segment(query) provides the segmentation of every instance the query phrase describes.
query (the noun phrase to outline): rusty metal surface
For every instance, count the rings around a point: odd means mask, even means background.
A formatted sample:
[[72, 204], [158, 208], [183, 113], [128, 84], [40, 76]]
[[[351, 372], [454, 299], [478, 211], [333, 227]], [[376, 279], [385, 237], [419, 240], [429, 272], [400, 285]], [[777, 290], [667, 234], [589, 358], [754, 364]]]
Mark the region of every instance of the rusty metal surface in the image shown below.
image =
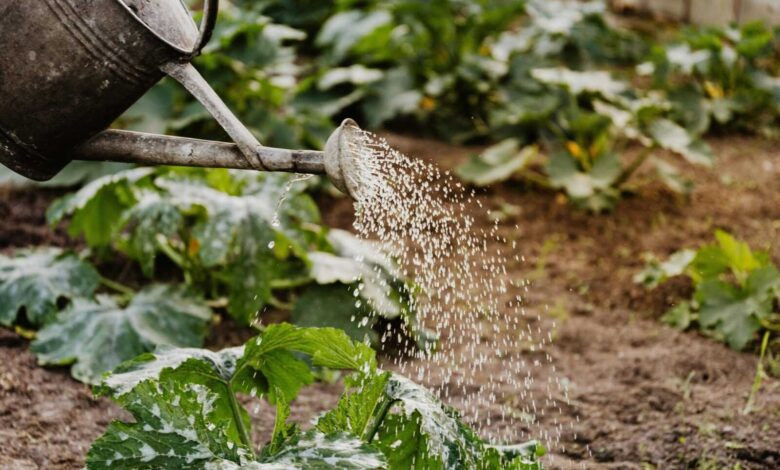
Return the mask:
[[[78, 160], [113, 161], [151, 165], [171, 165], [218, 168], [255, 169], [254, 165], [246, 159], [236, 144], [180, 137], [172, 137], [127, 131], [109, 130], [100, 133], [74, 150], [73, 158]], [[291, 150], [266, 147], [256, 149], [263, 154], [257, 158], [278, 162], [275, 171], [280, 171], [316, 174], [325, 174], [325, 166], [323, 152], [304, 150]]]
[[[200, 34], [180, 0], [155, 0], [155, 5], [172, 7], [161, 11], [145, 13], [146, 23], [138, 16], [140, 5], [152, 3], [133, 0], [1, 0], [0, 5], [0, 163], [32, 179], [44, 180], [53, 176], [68, 163], [70, 150], [107, 127], [164, 75], [160, 68], [163, 64], [188, 60], [193, 51], [184, 51], [181, 46], [198, 43]], [[148, 25], [151, 14], [170, 17]], [[162, 33], [152, 30], [167, 24], [171, 29]], [[200, 37], [207, 39], [211, 32], [205, 30]], [[211, 0], [209, 9], [215, 8], [216, 2]], [[206, 25], [214, 25], [212, 15]], [[192, 28], [184, 26], [188, 20]]]
[[261, 146], [259, 142], [254, 136], [229, 109], [194, 67], [188, 63], [170, 63], [162, 67], [163, 71], [181, 84], [198, 100], [223, 128], [240, 149], [247, 164], [257, 170], [268, 170], [269, 166], [260, 160], [255, 150]]
[[[151, 165], [178, 165], [314, 173], [327, 173], [342, 190], [354, 195], [359, 185], [355, 163], [347, 141], [359, 129], [353, 121], [346, 121], [333, 133], [325, 152], [287, 150], [264, 147], [237, 118], [189, 62], [210, 37], [216, 17], [218, 0], [206, 0], [200, 32], [180, 0], [0, 0], [0, 163], [32, 179], [45, 180], [56, 174], [72, 159], [127, 162]], [[169, 74], [202, 103], [236, 144], [119, 131], [104, 130], [164, 75]]]

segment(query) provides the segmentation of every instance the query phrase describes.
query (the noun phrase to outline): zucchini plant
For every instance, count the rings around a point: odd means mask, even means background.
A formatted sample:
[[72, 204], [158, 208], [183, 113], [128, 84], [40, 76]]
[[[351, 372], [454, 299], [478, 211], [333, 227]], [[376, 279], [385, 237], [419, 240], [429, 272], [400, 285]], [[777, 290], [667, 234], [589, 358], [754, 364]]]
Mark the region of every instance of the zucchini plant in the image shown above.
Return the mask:
[[[134, 422], [114, 421], [87, 453], [87, 469], [127, 468], [284, 469], [341, 468], [362, 469], [399, 469], [418, 468], [541, 469], [542, 447], [534, 442], [513, 446], [493, 446], [480, 439], [451, 408], [441, 403], [430, 391], [397, 374], [377, 368], [373, 350], [363, 344], [352, 342], [344, 332], [329, 328], [303, 328], [274, 323], [242, 346], [215, 352], [199, 349], [162, 349], [138, 357], [122, 365], [94, 388], [96, 395], [109, 396], [133, 416]], [[287, 421], [290, 403], [313, 379], [308, 364], [353, 372], [346, 380], [347, 389], [336, 406], [319, 417], [311, 430], [305, 431]], [[237, 393], [264, 400], [276, 408], [276, 419], [270, 439], [259, 451], [252, 440], [250, 416], [237, 399]]]
[[716, 28], [690, 28], [685, 30], [678, 41], [654, 49], [648, 62], [639, 66], [639, 72], [653, 77], [653, 88], [666, 91], [673, 106], [674, 118], [694, 134], [701, 135], [711, 128], [775, 134], [780, 114], [780, 82], [777, 78], [777, 61], [780, 56], [780, 38], [775, 31], [760, 23], [751, 23], [738, 27]]
[[[181, 169], [135, 169], [94, 181], [79, 191], [54, 203], [47, 214], [50, 222], [55, 224], [69, 218], [68, 232], [74, 236], [82, 236], [93, 250], [116, 250], [138, 262], [147, 276], [154, 279], [157, 257], [165, 257], [179, 268], [185, 282], [212, 300], [223, 300], [228, 313], [241, 323], [250, 324], [266, 305], [293, 310], [296, 317], [313, 325], [317, 320], [312, 303], [317, 299], [341, 306], [330, 314], [338, 325], [346, 327], [352, 317], [368, 319], [348, 329], [357, 337], [372, 336], [371, 327], [378, 317], [402, 320], [413, 334], [418, 331], [410, 297], [414, 286], [396, 277], [397, 269], [369, 242], [360, 240], [343, 231], [330, 230], [322, 225], [316, 204], [306, 192], [306, 182], [295, 182], [288, 175], [222, 170]], [[348, 285], [359, 297], [344, 303]]]
[[[604, 71], [577, 71], [561, 67], [523, 70], [529, 79], [523, 86], [526, 94], [539, 102], [548, 101], [547, 105], [517, 116], [516, 127], [518, 134], [487, 149], [483, 154], [475, 156], [456, 170], [462, 179], [476, 185], [484, 185], [515, 178], [546, 187], [563, 190], [574, 203], [593, 212], [608, 210], [618, 201], [633, 173], [647, 161], [653, 164], [662, 181], [675, 192], [686, 192], [691, 187], [671, 162], [653, 157], [652, 152], [663, 149], [678, 155], [688, 162], [697, 165], [712, 166], [713, 156], [709, 146], [669, 118], [669, 104], [663, 98], [650, 94], [640, 94], [625, 82], [616, 79]], [[622, 162], [621, 155], [632, 145], [640, 148], [630, 162]], [[537, 141], [543, 144], [545, 152], [539, 152]], [[508, 107], [504, 112], [513, 113]]]
[[[67, 222], [69, 235], [85, 240], [94, 263], [123, 254], [147, 276], [138, 292], [100, 274], [91, 262], [59, 249], [22, 250], [11, 256], [0, 256], [0, 325], [39, 329], [31, 348], [42, 365], [71, 365], [73, 377], [91, 384], [123, 361], [160, 346], [200, 347], [213, 317], [212, 308], [223, 309], [240, 324], [253, 324], [267, 307], [289, 311], [290, 319], [303, 326], [339, 326], [353, 338], [378, 344], [380, 323], [383, 330], [407, 335], [423, 349], [430, 350], [436, 338], [417, 323], [413, 298], [415, 286], [401, 277], [396, 266], [375, 245], [345, 232], [321, 226], [318, 209], [306, 191], [306, 183], [296, 184], [291, 176], [222, 170], [138, 168], [103, 177], [53, 203], [47, 213], [51, 224]], [[163, 257], [170, 267], [160, 276], [157, 267]]]
[[[70, 365], [73, 377], [87, 383], [97, 383], [103, 375], [124, 361], [162, 345], [185, 347], [201, 347], [212, 317], [212, 311], [201, 296], [184, 286], [157, 284], [150, 284], [137, 293], [101, 276], [91, 264], [73, 253], [50, 247], [42, 247], [35, 250], [21, 250], [11, 256], [0, 255], [0, 325], [7, 327], [16, 326], [21, 333], [26, 334], [30, 328], [41, 328], [32, 337], [31, 351], [36, 355], [40, 364], [53, 366]], [[96, 293], [101, 286], [114, 292]]]
[[777, 303], [780, 298], [780, 272], [766, 252], [753, 250], [744, 242], [738, 240], [726, 232], [719, 230], [715, 232], [716, 243], [704, 246], [695, 251], [683, 250], [674, 254], [666, 261], [650, 260], [647, 267], [635, 276], [634, 281], [652, 289], [672, 277], [682, 275], [687, 277], [693, 282], [694, 292], [690, 299], [682, 301], [666, 313], [662, 320], [673, 327], [683, 330], [695, 327], [708, 335], [725, 342], [733, 349], [744, 350], [755, 343], [759, 335], [767, 332], [776, 336], [780, 329], [780, 313], [777, 308]]

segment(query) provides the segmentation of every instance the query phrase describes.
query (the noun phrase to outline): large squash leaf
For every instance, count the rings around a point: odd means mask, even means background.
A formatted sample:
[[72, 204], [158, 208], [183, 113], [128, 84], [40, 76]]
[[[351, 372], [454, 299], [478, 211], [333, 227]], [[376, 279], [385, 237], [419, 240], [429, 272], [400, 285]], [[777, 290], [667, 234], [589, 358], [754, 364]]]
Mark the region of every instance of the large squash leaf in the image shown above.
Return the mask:
[[91, 266], [72, 253], [64, 252], [57, 248], [41, 248], [34, 250], [19, 250], [11, 256], [0, 255], [0, 325], [11, 326], [17, 319], [17, 315], [23, 311], [28, 321], [34, 325], [39, 326], [49, 322], [55, 315], [58, 310], [58, 301], [62, 299], [72, 300], [76, 298], [92, 296], [99, 283], [100, 276]]
[[747, 277], [744, 286], [735, 285], [716, 279], [709, 279], [699, 285], [695, 295], [700, 307], [698, 319], [703, 328], [714, 331], [728, 343], [733, 349], [742, 350], [755, 338], [756, 334], [761, 328], [761, 320], [766, 319], [772, 314], [774, 300], [780, 290], [780, 272], [773, 266], [753, 270]]
[[[385, 456], [375, 448], [347, 435], [327, 435], [314, 431], [310, 431], [297, 435], [287, 442], [282, 450], [273, 456], [258, 460], [242, 459], [240, 463], [230, 460], [217, 458], [207, 462], [201, 467], [193, 467], [188, 464], [187, 468], [203, 468], [207, 470], [328, 470], [335, 469], [358, 470], [373, 470], [385, 468], [387, 464]], [[181, 458], [177, 463], [182, 465]]]
[[387, 371], [348, 381], [353, 390], [344, 394], [336, 408], [323, 415], [317, 422], [317, 429], [327, 433], [341, 431], [350, 433], [378, 446], [388, 458], [390, 469], [436, 469], [478, 468], [491, 469], [516, 468], [541, 468], [536, 458], [544, 453], [540, 447], [532, 443], [526, 447], [509, 446], [503, 448], [486, 444], [462, 421], [455, 410], [443, 404], [432, 392], [402, 376]]
[[68, 229], [69, 234], [74, 237], [83, 235], [90, 246], [97, 247], [105, 247], [110, 246], [120, 228], [120, 223], [124, 209], [133, 203], [135, 199], [132, 187], [143, 183], [156, 171], [151, 168], [137, 168], [102, 177], [91, 182], [78, 191], [54, 202], [47, 212], [47, 220], [54, 225], [68, 216], [72, 216]]
[[339, 328], [347, 333], [351, 338], [361, 341], [368, 339], [370, 343], [376, 341], [377, 335], [373, 328], [376, 318], [359, 297], [355, 297], [348, 287], [340, 284], [334, 285], [313, 285], [308, 287], [297, 300], [291, 313], [291, 321], [297, 325], [308, 327], [319, 327], [326, 326]]
[[[132, 414], [136, 422], [128, 423], [115, 421], [109, 426], [104, 435], [94, 442], [87, 456], [87, 468], [94, 469], [126, 468], [141, 469], [174, 468], [204, 468], [207, 463], [217, 459], [226, 459], [237, 462], [251, 451], [239, 440], [231, 402], [226, 395], [214, 391], [211, 381], [197, 375], [204, 369], [195, 359], [187, 362], [191, 373], [186, 380], [179, 380], [183, 375], [161, 378], [160, 382], [147, 381], [139, 384], [117, 401]], [[248, 422], [248, 415], [242, 408], [241, 418]]]
[[[385, 467], [385, 458], [380, 452], [357, 438], [336, 432], [327, 434], [313, 431], [302, 434], [284, 423], [289, 412], [288, 401], [294, 398], [301, 386], [312, 381], [307, 365], [295, 355], [301, 353], [310, 357], [313, 364], [338, 369], [361, 369], [368, 373], [375, 367], [373, 350], [364, 345], [350, 341], [344, 333], [334, 329], [299, 328], [286, 324], [270, 325], [258, 336], [249, 340], [244, 347], [227, 349], [216, 353], [201, 349], [163, 348], [154, 353], [147, 353], [120, 366], [95, 389], [99, 395], [108, 395], [133, 414], [136, 423], [112, 423], [104, 435], [94, 443], [87, 456], [87, 467], [91, 469], [116, 468], [211, 468], [215, 469], [344, 468], [364, 469]], [[235, 396], [238, 391], [276, 401], [278, 413], [272, 450], [263, 452], [258, 460], [253, 453], [248, 415]]]
[[[431, 392], [398, 375], [377, 370], [373, 351], [363, 344], [350, 341], [344, 333], [336, 329], [301, 328], [286, 324], [271, 325], [241, 348], [230, 348], [217, 353], [198, 349], [161, 349], [155, 353], [147, 353], [120, 366], [95, 389], [99, 395], [108, 395], [133, 414], [135, 423], [112, 423], [104, 435], [94, 443], [87, 456], [87, 469], [101, 469], [115, 467], [130, 468], [280, 469], [459, 468], [498, 469], [502, 468], [539, 469], [540, 447], [533, 443], [522, 446], [490, 446], [477, 437], [460, 419], [455, 411], [441, 403]], [[336, 408], [322, 416], [313, 430], [301, 434], [295, 425], [288, 425], [289, 401], [309, 379], [291, 364], [300, 360], [294, 353], [309, 356], [313, 365], [357, 371], [346, 380], [351, 391], [344, 394]], [[261, 452], [254, 453], [248, 416], [234, 396], [238, 391], [276, 402], [277, 416], [271, 441]]]
[[211, 316], [211, 311], [200, 298], [181, 288], [161, 285], [152, 285], [134, 295], [127, 305], [123, 307], [114, 297], [100, 296], [95, 300], [76, 299], [70, 307], [59, 314], [57, 318], [40, 330], [31, 348], [42, 365], [61, 365], [72, 364], [71, 373], [78, 380], [89, 383], [97, 383], [103, 374], [123, 362], [160, 345], [188, 347], [201, 345]]
[[493, 183], [510, 179], [515, 175], [525, 169], [538, 158], [538, 149], [534, 146], [521, 147], [519, 139], [510, 138], [502, 141], [488, 148], [481, 154], [473, 157], [464, 164], [457, 168], [456, 172], [463, 180], [478, 186], [486, 186]]
[[648, 132], [655, 142], [663, 148], [679, 154], [691, 163], [706, 166], [712, 166], [714, 158], [711, 148], [704, 142], [700, 140], [696, 140], [685, 128], [668, 119], [658, 119], [649, 125]]

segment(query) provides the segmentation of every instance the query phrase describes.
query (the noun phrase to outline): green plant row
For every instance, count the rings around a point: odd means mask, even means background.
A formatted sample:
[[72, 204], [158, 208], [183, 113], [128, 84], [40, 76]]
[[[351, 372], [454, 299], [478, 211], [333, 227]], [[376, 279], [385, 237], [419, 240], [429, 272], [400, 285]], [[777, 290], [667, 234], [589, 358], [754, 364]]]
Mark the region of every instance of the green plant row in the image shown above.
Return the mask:
[[[598, 64], [595, 54], [586, 66], [572, 66], [564, 48], [551, 54], [544, 46], [548, 39], [543, 36], [521, 48], [516, 58], [523, 63], [525, 79], [518, 75], [506, 81], [517, 84], [516, 99], [499, 106], [507, 114], [499, 121], [514, 128], [514, 135], [475, 157], [458, 170], [462, 178], [478, 186], [509, 179], [517, 179], [543, 187], [563, 190], [575, 204], [596, 212], [611, 209], [623, 193], [630, 188], [630, 176], [646, 162], [651, 163], [660, 180], [673, 191], [686, 194], [693, 188], [669, 159], [661, 159], [652, 154], [662, 149], [681, 156], [691, 164], [712, 165], [712, 153], [700, 138], [707, 133], [730, 131], [776, 133], [780, 108], [780, 82], [776, 77], [780, 41], [777, 33], [759, 24], [750, 24], [739, 28], [686, 29], [679, 41], [654, 47], [647, 62], [638, 65], [635, 72], [613, 60], [606, 68]], [[546, 27], [549, 34], [562, 42], [570, 35], [578, 35], [576, 28], [604, 15], [593, 3], [575, 7], [556, 2], [572, 19], [568, 30], [549, 22], [549, 17], [530, 10], [532, 25], [520, 30], [517, 36], [530, 37], [529, 30]], [[605, 38], [617, 33], [604, 26], [600, 33]], [[627, 77], [630, 81], [616, 80], [610, 70]], [[625, 159], [626, 148], [634, 148], [635, 155]], [[652, 76], [651, 80], [641, 80], [644, 75]], [[551, 60], [556, 69], [548, 68]]]
[[[289, 311], [290, 320], [302, 326], [338, 326], [355, 339], [378, 343], [378, 322], [385, 330], [404, 334], [424, 349], [431, 348], [434, 337], [416, 323], [412, 285], [401, 278], [395, 265], [372, 244], [341, 230], [330, 230], [320, 224], [318, 209], [301, 185], [293, 184], [290, 176], [237, 171], [139, 168], [104, 177], [53, 203], [47, 215], [53, 225], [68, 220], [68, 233], [75, 238], [84, 237], [94, 261], [115, 260], [120, 254], [138, 265], [149, 284], [136, 292], [116, 282], [117, 276], [102, 277], [90, 262], [58, 249], [23, 250], [11, 256], [0, 256], [0, 326], [42, 327], [31, 347], [43, 365], [73, 364], [72, 373], [77, 379], [91, 383], [123, 361], [165, 344], [183, 347], [200, 347], [213, 316], [212, 307], [224, 310], [240, 324], [248, 325], [260, 320], [266, 306]], [[160, 275], [156, 267], [163, 258], [172, 268]]]

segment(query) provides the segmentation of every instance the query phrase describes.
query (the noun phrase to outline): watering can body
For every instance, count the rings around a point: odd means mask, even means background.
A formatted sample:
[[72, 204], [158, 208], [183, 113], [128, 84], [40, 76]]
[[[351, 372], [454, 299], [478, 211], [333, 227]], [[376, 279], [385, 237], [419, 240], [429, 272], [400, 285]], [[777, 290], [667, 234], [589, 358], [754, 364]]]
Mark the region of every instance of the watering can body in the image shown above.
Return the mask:
[[208, 40], [216, 12], [216, 2], [206, 2], [209, 9], [204, 15], [203, 32], [199, 31], [181, 0], [1, 0], [0, 5], [0, 163], [31, 179], [47, 180], [60, 171], [72, 158], [72, 150], [107, 127], [164, 76], [163, 68], [185, 65]]
[[[264, 147], [227, 107], [190, 63], [210, 38], [217, 16], [218, 0], [204, 0], [200, 28], [195, 24], [182, 0], [0, 0], [0, 163], [33, 180], [48, 180], [72, 160], [108, 160], [142, 164], [200, 166], [326, 174], [339, 189], [354, 196], [357, 178], [350, 140], [359, 136], [357, 124], [348, 119], [332, 134], [324, 152]], [[165, 75], [175, 79], [199, 100], [232, 139], [235, 144], [105, 129]]]

